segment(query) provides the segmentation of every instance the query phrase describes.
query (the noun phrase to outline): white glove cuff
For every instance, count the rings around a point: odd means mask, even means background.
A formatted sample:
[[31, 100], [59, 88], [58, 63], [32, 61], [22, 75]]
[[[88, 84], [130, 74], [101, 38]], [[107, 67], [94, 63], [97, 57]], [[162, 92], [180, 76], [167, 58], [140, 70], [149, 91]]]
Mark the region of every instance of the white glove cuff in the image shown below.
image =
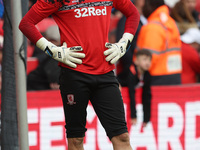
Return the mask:
[[[130, 43], [131, 43], [134, 37], [134, 35], [129, 33], [124, 33], [122, 37], [122, 39], [126, 39], [130, 41]], [[119, 43], [121, 41], [120, 39]]]
[[43, 37], [41, 38], [36, 42], [36, 46], [42, 50], [45, 51], [46, 48], [49, 44], [48, 45], [49, 41], [48, 40]]

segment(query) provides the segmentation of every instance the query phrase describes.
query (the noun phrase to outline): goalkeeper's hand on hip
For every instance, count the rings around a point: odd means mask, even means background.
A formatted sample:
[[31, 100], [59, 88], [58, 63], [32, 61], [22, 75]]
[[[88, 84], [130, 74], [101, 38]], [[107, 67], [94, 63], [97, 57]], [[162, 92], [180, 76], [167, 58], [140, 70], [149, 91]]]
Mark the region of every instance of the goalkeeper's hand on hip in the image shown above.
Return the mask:
[[37, 41], [36, 46], [42, 50], [48, 55], [54, 59], [67, 65], [73, 68], [76, 68], [77, 66], [77, 64], [82, 64], [82, 58], [85, 58], [85, 54], [79, 52], [83, 51], [83, 50], [81, 46], [76, 46], [67, 48], [67, 45], [64, 41], [63, 46], [57, 46], [47, 40], [43, 37]]
[[132, 34], [128, 33], [124, 33], [122, 38], [120, 39], [118, 43], [110, 44], [112, 43], [107, 43], [106, 42], [105, 47], [108, 48], [105, 52], [104, 50], [104, 54], [106, 57], [106, 61], [108, 61], [112, 64], [114, 64], [125, 54], [127, 49], [129, 48], [130, 44], [132, 41], [134, 36]]

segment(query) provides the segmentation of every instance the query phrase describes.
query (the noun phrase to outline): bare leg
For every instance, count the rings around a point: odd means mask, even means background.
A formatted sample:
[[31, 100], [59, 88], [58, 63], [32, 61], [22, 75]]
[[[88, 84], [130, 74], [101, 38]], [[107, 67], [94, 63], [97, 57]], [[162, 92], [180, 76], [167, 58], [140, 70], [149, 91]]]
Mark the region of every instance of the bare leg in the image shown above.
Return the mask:
[[85, 138], [68, 138], [68, 150], [84, 150], [83, 145], [83, 139]]
[[123, 134], [116, 136], [111, 139], [111, 141], [113, 145], [114, 150], [132, 150], [130, 143], [129, 134], [127, 133], [123, 133]]

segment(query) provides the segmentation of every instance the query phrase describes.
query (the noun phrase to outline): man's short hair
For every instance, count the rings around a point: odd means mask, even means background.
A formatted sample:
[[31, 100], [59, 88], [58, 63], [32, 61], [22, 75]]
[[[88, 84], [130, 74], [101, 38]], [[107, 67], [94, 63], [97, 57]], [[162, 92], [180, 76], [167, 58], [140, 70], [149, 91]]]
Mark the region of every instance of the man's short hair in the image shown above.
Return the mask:
[[148, 1], [149, 4], [155, 8], [157, 8], [165, 4], [164, 0], [145, 0]]
[[145, 49], [141, 49], [143, 50], [138, 50], [136, 53], [136, 57], [143, 55], [145, 55], [151, 58], [152, 58], [152, 55], [150, 51]]

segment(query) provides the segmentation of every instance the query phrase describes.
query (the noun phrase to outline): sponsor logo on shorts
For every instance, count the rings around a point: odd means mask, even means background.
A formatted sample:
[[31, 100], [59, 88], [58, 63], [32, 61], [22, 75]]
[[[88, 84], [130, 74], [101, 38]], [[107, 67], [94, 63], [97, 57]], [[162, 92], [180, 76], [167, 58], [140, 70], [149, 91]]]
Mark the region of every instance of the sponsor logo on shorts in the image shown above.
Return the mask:
[[68, 94], [67, 96], [67, 100], [68, 100], [67, 104], [72, 105], [76, 104], [76, 102], [74, 102], [74, 95], [72, 94]]

